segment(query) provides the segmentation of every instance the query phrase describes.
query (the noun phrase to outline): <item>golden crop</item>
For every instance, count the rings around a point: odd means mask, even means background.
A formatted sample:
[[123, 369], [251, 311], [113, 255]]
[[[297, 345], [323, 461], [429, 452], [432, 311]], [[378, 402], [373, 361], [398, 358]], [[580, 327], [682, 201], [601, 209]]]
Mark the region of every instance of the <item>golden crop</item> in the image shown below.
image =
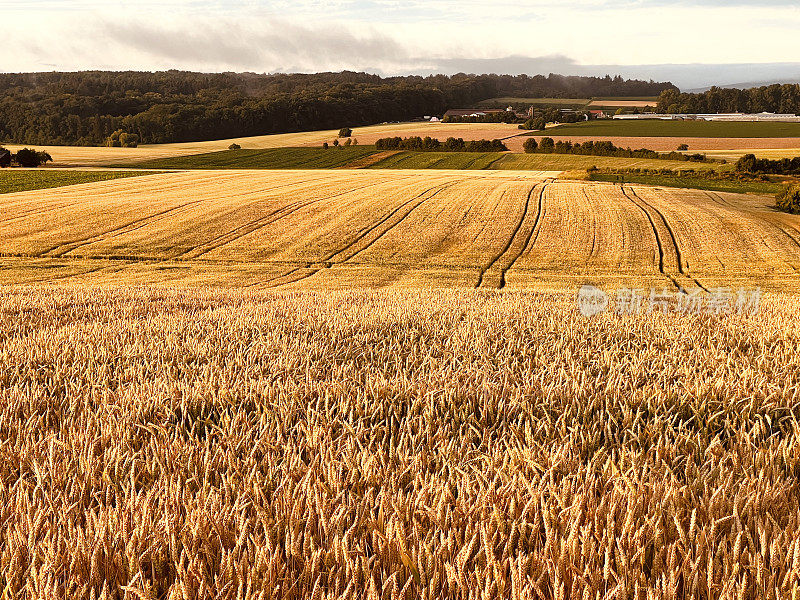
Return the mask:
[[323, 170], [285, 171], [229, 171], [168, 173], [0, 196], [0, 283], [60, 282], [85, 284], [132, 283], [202, 286], [247, 286], [320, 290], [359, 287], [441, 287], [576, 288], [588, 278], [603, 285], [667, 286], [671, 289], [744, 285], [782, 291], [800, 291], [800, 222], [796, 216], [777, 212], [770, 198], [711, 192], [554, 180], [554, 173], [505, 171]]
[[570, 297], [535, 293], [466, 291], [255, 292], [109, 287], [104, 289], [5, 287], [0, 298], [0, 584], [3, 598], [372, 598], [577, 598], [788, 598], [800, 595], [800, 408], [798, 299], [773, 296], [754, 317], [650, 315], [584, 319]]

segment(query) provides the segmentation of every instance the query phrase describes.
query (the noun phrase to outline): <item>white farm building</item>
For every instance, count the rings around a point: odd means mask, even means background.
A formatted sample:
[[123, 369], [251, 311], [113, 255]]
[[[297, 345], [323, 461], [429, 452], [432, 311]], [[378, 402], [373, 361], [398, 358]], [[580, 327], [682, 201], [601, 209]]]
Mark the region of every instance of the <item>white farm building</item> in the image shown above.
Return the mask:
[[800, 116], [792, 114], [780, 114], [763, 112], [754, 114], [736, 113], [689, 114], [660, 114], [654, 113], [614, 115], [613, 119], [622, 120], [692, 120], [715, 121], [744, 122], [800, 122]]

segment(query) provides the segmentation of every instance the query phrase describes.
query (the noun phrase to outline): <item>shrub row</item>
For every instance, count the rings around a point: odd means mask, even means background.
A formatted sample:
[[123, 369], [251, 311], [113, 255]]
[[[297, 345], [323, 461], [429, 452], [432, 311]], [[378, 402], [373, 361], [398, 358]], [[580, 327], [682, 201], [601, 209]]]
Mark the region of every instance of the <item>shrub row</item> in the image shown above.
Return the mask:
[[587, 155], [623, 158], [662, 159], [680, 161], [701, 162], [706, 161], [706, 156], [702, 154], [685, 155], [679, 152], [661, 153], [647, 149], [633, 150], [629, 148], [621, 148], [608, 141], [589, 141], [582, 143], [573, 143], [569, 141], [561, 141], [555, 142], [551, 137], [543, 137], [539, 143], [535, 138], [531, 137], [524, 142], [523, 146], [525, 153], [560, 154]]
[[503, 152], [508, 150], [507, 146], [500, 139], [489, 140], [483, 139], [466, 141], [461, 138], [448, 137], [443, 143], [437, 138], [413, 136], [407, 138], [395, 137], [383, 138], [376, 140], [376, 149], [381, 150], [440, 151], [465, 152]]
[[737, 172], [748, 173], [773, 174], [780, 175], [800, 175], [800, 157], [796, 157], [791, 159], [787, 158], [775, 160], [765, 159], [759, 159], [753, 154], [746, 154], [739, 159], [734, 167]]

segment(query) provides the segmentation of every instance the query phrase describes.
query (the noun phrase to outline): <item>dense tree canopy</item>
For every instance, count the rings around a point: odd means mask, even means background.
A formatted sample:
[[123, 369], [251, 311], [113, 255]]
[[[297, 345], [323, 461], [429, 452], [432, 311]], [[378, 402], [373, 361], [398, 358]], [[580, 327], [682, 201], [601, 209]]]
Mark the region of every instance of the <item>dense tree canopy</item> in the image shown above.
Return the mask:
[[318, 129], [336, 129], [445, 113], [448, 108], [468, 106], [480, 100], [507, 95], [531, 97], [563, 97], [653, 95], [674, 87], [670, 84], [611, 78], [528, 76], [468, 75], [384, 78], [364, 73], [345, 72], [337, 73], [260, 75], [254, 74], [209, 74], [169, 71], [165, 72], [101, 72], [0, 74], [0, 141], [20, 143], [102, 145], [117, 131], [145, 144], [224, 138]]
[[759, 159], [753, 154], [746, 154], [739, 159], [735, 166], [735, 171], [743, 173], [781, 175], [800, 175], [800, 157], [779, 159], [775, 160], [767, 159]]
[[800, 84], [776, 84], [768, 86], [746, 89], [724, 88], [713, 87], [708, 91], [700, 93], [681, 93], [675, 89], [666, 89], [659, 98], [657, 110], [663, 113], [723, 113], [740, 112], [747, 113], [770, 112], [788, 114], [800, 114]]

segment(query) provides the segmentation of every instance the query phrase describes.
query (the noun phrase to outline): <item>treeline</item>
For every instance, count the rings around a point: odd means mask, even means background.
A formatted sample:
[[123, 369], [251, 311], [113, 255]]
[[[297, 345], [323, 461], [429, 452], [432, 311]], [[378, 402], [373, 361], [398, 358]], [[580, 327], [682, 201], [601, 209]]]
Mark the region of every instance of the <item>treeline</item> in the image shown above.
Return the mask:
[[555, 142], [551, 137], [544, 137], [539, 142], [533, 136], [524, 142], [523, 147], [525, 153], [564, 154], [600, 156], [623, 158], [656, 159], [696, 162], [706, 161], [706, 156], [702, 154], [695, 154], [687, 155], [679, 152], [661, 153], [647, 149], [641, 149], [633, 150], [629, 148], [621, 148], [608, 141], [589, 141], [582, 143], [573, 143], [569, 141], [561, 141]]
[[667, 89], [661, 93], [656, 110], [662, 113], [723, 113], [740, 112], [747, 113], [770, 112], [788, 114], [800, 114], [800, 84], [776, 84], [767, 86], [746, 89], [724, 88], [713, 87], [708, 91], [700, 93], [681, 93], [675, 89]]
[[767, 159], [759, 159], [753, 154], [746, 154], [739, 159], [735, 166], [735, 171], [743, 173], [783, 175], [800, 175], [800, 157], [779, 159], [775, 160]]
[[392, 137], [378, 139], [375, 144], [377, 150], [437, 151], [454, 152], [501, 152], [508, 151], [507, 147], [500, 139], [488, 140], [484, 139], [466, 141], [461, 138], [448, 137], [443, 143], [437, 138], [413, 136], [408, 138]]
[[109, 138], [117, 131], [142, 144], [216, 139], [308, 130], [335, 129], [442, 114], [448, 109], [503, 95], [553, 97], [597, 95], [648, 95], [674, 88], [671, 84], [609, 78], [538, 76], [468, 75], [382, 78], [378, 76], [354, 72], [306, 74], [209, 74], [169, 71], [157, 73], [137, 72], [101, 72], [0, 74], [0, 140], [17, 143], [99, 145], [116, 143]]

